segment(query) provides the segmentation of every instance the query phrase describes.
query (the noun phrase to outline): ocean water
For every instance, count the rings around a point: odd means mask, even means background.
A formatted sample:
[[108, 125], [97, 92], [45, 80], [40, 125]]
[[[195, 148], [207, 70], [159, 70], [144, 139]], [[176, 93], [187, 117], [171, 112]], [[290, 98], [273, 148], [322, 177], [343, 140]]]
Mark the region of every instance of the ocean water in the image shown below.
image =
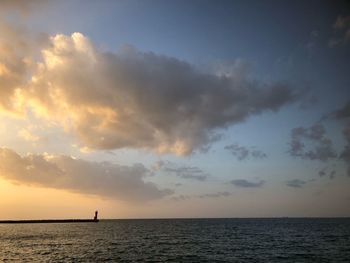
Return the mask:
[[0, 225], [0, 262], [350, 262], [350, 219], [286, 219], [161, 219], [153, 220], [102, 220], [98, 223], [46, 224]]

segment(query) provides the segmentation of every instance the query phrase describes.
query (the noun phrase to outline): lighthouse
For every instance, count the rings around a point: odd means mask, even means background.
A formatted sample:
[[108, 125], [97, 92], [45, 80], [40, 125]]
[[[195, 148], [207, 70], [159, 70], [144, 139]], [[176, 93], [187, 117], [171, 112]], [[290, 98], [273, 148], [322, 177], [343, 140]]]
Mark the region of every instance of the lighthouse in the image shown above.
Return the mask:
[[98, 211], [95, 211], [94, 221], [96, 221], [97, 223], [98, 219]]

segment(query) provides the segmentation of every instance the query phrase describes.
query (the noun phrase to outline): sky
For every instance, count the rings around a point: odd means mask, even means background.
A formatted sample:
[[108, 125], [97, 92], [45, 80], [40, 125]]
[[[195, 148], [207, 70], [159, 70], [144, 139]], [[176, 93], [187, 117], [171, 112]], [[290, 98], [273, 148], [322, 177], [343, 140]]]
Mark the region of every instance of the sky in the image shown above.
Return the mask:
[[0, 199], [1, 219], [72, 218], [92, 217], [95, 210], [104, 218], [291, 217], [350, 217], [350, 6], [348, 1], [121, 1], [90, 1], [0, 0]]

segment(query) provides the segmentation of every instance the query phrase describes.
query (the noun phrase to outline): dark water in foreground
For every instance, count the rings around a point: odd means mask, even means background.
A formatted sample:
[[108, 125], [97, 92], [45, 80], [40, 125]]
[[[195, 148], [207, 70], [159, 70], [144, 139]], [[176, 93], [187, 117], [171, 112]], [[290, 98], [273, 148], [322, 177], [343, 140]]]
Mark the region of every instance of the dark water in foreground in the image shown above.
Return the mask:
[[103, 220], [97, 223], [0, 225], [0, 262], [102, 262], [106, 261], [115, 262], [350, 262], [350, 219], [171, 219], [167, 220]]

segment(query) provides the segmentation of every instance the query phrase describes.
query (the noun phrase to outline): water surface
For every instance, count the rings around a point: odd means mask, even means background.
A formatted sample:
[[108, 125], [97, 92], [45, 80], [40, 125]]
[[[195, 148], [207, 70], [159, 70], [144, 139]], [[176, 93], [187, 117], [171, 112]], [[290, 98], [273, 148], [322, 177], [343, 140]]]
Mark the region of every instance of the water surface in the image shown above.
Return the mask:
[[0, 261], [9, 262], [145, 262], [349, 262], [350, 256], [350, 219], [287, 219], [161, 219], [139, 220], [102, 220], [98, 223], [46, 224], [0, 225]]

